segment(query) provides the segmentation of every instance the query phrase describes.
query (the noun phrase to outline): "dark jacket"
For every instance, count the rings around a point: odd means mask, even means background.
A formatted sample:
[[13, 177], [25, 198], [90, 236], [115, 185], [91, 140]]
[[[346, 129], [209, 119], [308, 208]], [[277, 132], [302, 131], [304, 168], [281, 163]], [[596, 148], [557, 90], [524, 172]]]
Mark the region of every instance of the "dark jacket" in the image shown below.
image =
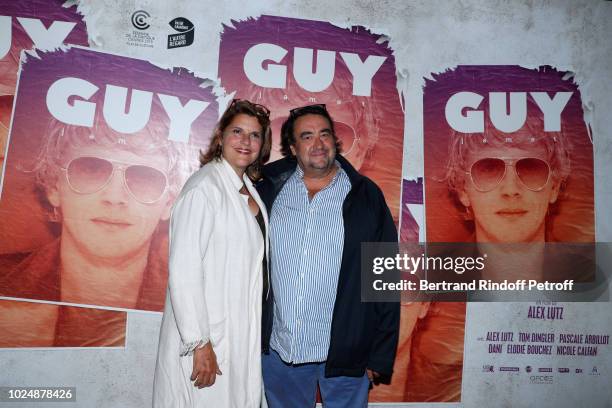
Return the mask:
[[[384, 375], [391, 375], [398, 340], [400, 303], [369, 303], [361, 302], [361, 286], [360, 255], [362, 242], [397, 242], [397, 231], [388, 207], [378, 186], [368, 178], [359, 174], [346, 159], [338, 154], [337, 159], [348, 176], [352, 186], [343, 203], [344, 243], [336, 297], [332, 320], [330, 345], [325, 370], [326, 377], [341, 376], [362, 376], [367, 367]], [[297, 164], [296, 158], [286, 158], [267, 165], [264, 169], [264, 178], [256, 187], [269, 213], [276, 198], [287, 180], [295, 171]], [[273, 321], [274, 295], [272, 290], [264, 303], [262, 319], [262, 350], [268, 354]]]

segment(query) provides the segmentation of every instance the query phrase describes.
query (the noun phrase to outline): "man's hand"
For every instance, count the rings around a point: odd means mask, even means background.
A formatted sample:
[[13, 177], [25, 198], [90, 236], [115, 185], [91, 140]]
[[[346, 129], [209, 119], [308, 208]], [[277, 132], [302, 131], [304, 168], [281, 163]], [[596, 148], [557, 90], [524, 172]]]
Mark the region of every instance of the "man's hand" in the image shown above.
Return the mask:
[[200, 388], [211, 386], [215, 383], [216, 375], [223, 375], [218, 366], [215, 353], [210, 342], [207, 342], [204, 346], [195, 349], [193, 355], [193, 371], [191, 377], [191, 381], [194, 381], [194, 386]]
[[370, 383], [374, 384], [378, 384], [378, 380], [381, 378], [381, 374], [375, 371], [368, 369], [366, 369], [367, 375], [369, 379]]

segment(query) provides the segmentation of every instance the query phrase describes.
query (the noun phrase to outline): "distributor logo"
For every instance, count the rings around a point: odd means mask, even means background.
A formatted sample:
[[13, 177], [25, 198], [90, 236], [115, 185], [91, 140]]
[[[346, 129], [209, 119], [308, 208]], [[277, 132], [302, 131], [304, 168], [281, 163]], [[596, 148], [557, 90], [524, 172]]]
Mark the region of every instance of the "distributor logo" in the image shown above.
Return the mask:
[[132, 14], [131, 19], [132, 24], [136, 29], [141, 30], [145, 30], [147, 29], [151, 26], [148, 22], [149, 18], [151, 17], [149, 13], [143, 10], [137, 10]]
[[189, 45], [193, 44], [194, 38], [194, 24], [187, 19], [183, 17], [178, 17], [169, 22], [170, 27], [177, 32], [172, 34], [168, 35], [168, 39], [167, 48], [169, 49], [189, 46]]
[[530, 375], [529, 379], [531, 384], [553, 384], [553, 376], [551, 375]]

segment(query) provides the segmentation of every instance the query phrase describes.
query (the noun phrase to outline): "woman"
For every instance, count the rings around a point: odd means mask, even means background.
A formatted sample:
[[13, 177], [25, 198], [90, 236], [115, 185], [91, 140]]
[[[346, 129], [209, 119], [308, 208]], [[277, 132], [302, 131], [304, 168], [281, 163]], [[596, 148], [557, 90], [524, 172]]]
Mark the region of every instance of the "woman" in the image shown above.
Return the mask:
[[266, 246], [267, 215], [252, 182], [260, 177], [260, 169], [269, 156], [271, 143], [268, 109], [244, 100], [234, 100], [218, 122], [209, 150], [201, 156], [202, 167], [186, 183], [173, 208], [170, 230], [169, 281], [164, 316], [162, 322], [154, 386], [153, 406], [158, 407], [259, 407], [261, 403], [261, 372], [260, 331], [262, 288], [264, 280], [262, 264]]

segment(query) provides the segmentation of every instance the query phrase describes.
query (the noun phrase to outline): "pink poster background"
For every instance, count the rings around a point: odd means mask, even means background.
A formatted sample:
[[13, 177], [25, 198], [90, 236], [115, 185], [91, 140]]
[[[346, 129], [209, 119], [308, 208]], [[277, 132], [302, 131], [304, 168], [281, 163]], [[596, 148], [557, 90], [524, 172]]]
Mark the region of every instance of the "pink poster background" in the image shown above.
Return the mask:
[[[369, 177], [381, 187], [396, 223], [399, 219], [399, 209], [404, 127], [404, 116], [396, 86], [395, 61], [392, 51], [386, 42], [377, 43], [381, 37], [362, 27], [341, 28], [325, 22], [270, 16], [262, 16], [258, 18], [232, 22], [232, 26], [224, 26], [221, 38], [219, 61], [219, 74], [221, 82], [227, 93], [237, 92], [235, 97], [248, 99], [266, 106], [271, 110], [274, 144], [270, 161], [280, 158], [280, 128], [290, 109], [311, 104], [325, 104], [336, 124], [336, 132], [343, 141], [344, 156], [363, 174]], [[330, 86], [319, 92], [307, 92], [297, 83], [293, 75], [294, 47], [313, 49], [316, 61], [316, 50], [335, 51], [335, 76]], [[265, 68], [274, 63], [286, 66], [286, 88], [270, 88], [259, 86], [251, 82], [245, 72], [243, 63], [245, 54], [253, 45], [267, 43], [282, 47], [287, 53], [280, 62], [266, 61], [262, 64]], [[386, 57], [385, 61], [373, 77], [370, 96], [354, 96], [352, 76], [339, 52], [356, 53], [363, 62], [369, 55]], [[316, 62], [310, 72], [316, 72]]]

